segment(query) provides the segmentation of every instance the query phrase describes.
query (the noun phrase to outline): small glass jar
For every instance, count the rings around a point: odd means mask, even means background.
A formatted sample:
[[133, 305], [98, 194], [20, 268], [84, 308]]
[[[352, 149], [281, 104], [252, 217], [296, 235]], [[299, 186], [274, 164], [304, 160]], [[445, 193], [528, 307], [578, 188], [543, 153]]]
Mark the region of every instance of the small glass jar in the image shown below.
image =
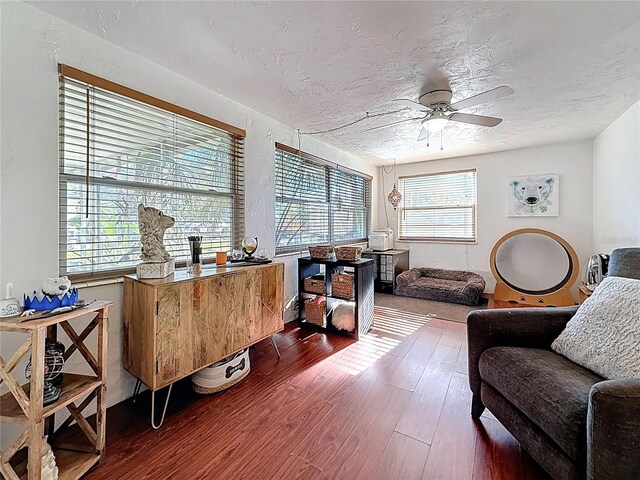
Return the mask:
[[226, 265], [227, 261], [227, 252], [225, 251], [217, 251], [216, 254], [216, 265], [221, 266], [222, 266]]

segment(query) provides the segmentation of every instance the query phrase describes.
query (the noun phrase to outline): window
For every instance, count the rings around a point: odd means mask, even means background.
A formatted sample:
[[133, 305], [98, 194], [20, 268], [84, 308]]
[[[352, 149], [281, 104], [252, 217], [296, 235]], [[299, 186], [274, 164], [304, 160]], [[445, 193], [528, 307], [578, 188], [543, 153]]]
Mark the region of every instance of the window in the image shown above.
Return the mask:
[[469, 170], [431, 174], [399, 178], [399, 189], [402, 195], [402, 199], [399, 209], [399, 239], [418, 240], [476, 242], [476, 170]]
[[297, 251], [314, 244], [348, 244], [366, 240], [370, 224], [371, 178], [367, 176], [327, 162], [321, 159], [280, 144], [276, 144], [276, 254]]
[[203, 256], [212, 256], [215, 249], [230, 249], [239, 242], [244, 229], [243, 180], [243, 153], [244, 131], [66, 66], [60, 65], [60, 273], [77, 275], [127, 271], [140, 262], [140, 243], [138, 227], [138, 204], [152, 206], [175, 218], [175, 225], [166, 231], [164, 241], [167, 250], [178, 262], [187, 258], [189, 249], [187, 235], [203, 235]]

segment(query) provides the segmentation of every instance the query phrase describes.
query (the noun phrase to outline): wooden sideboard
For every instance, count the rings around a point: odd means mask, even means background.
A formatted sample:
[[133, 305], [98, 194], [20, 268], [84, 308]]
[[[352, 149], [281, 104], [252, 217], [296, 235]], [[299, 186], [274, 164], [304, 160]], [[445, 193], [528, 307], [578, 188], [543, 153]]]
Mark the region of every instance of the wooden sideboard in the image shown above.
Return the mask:
[[274, 334], [284, 328], [283, 316], [284, 306], [284, 263], [260, 265], [204, 268], [201, 275], [189, 275], [183, 270], [163, 279], [139, 279], [134, 275], [124, 277], [124, 365], [127, 371], [145, 384], [153, 392]]

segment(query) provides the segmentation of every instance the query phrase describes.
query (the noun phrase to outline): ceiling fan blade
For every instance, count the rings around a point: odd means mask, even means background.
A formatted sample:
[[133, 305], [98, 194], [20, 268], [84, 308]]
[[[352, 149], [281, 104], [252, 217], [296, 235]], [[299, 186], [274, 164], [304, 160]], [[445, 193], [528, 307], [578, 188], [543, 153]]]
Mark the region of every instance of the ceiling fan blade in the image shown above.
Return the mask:
[[496, 88], [451, 104], [451, 109], [458, 110], [467, 108], [496, 100], [503, 97], [513, 94], [514, 90], [507, 86], [501, 86]]
[[416, 120], [420, 120], [423, 118], [408, 118], [410, 119], [405, 119], [394, 122], [387, 124], [370, 128], [363, 130], [366, 131], [372, 131], [382, 129], [389, 127], [406, 122]]
[[493, 127], [497, 125], [502, 122], [502, 119], [500, 118], [470, 114], [457, 112], [449, 115], [449, 120], [464, 123], [488, 127]]
[[427, 137], [427, 130], [425, 126], [423, 126], [421, 130], [417, 139], [417, 141], [422, 141], [426, 139]]
[[414, 101], [407, 99], [395, 99], [393, 101], [403, 106], [408, 107], [414, 110], [426, 112], [430, 112], [432, 109], [429, 107], [423, 105]]

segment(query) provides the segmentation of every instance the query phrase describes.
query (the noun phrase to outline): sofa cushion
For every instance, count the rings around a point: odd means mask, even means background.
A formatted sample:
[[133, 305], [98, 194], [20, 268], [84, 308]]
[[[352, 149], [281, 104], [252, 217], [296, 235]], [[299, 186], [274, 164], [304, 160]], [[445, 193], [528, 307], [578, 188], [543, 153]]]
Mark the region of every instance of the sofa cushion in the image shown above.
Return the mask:
[[592, 296], [586, 299], [574, 316], [567, 324], [565, 329], [552, 344], [552, 349], [558, 353], [608, 379], [640, 378], [640, 280], [609, 276], [595, 290]]
[[538, 349], [511, 347], [495, 347], [487, 350], [480, 356], [479, 367], [481, 378], [499, 392], [543, 431], [571, 458], [576, 461], [585, 459], [586, 441], [586, 423], [590, 389], [596, 383], [601, 382], [602, 378], [590, 371], [551, 351]]
[[520, 444], [551, 476], [555, 480], [584, 480], [584, 465], [574, 461], [544, 432], [530, 421], [527, 417], [487, 383], [483, 383], [481, 389], [482, 401], [491, 412], [516, 439]]

